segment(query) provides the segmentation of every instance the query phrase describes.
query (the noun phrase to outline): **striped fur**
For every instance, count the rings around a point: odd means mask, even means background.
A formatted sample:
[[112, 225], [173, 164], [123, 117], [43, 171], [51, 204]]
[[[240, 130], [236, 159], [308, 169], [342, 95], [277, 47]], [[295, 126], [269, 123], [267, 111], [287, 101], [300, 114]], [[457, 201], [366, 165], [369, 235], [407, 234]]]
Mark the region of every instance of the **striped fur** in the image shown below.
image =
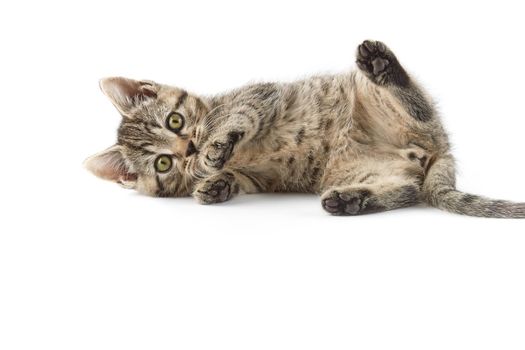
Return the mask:
[[[320, 194], [323, 209], [334, 215], [357, 215], [410, 206], [423, 202], [441, 209], [466, 215], [490, 217], [525, 217], [525, 204], [494, 200], [460, 192], [455, 189], [455, 170], [448, 139], [431, 98], [405, 71], [393, 53], [381, 42], [365, 41], [357, 50], [358, 70], [336, 75], [320, 76], [289, 83], [265, 83], [253, 84], [216, 96], [198, 96], [180, 89], [147, 81], [138, 81], [122, 78], [102, 79], [101, 87], [123, 116], [116, 145], [88, 159], [85, 165], [97, 175], [154, 196], [194, 196], [200, 203], [209, 204], [229, 200], [238, 193], [279, 192], [307, 192]], [[184, 116], [184, 128], [175, 132], [166, 127], [166, 117], [175, 112]], [[174, 165], [166, 172], [155, 171], [154, 163], [159, 155], [169, 155]]]

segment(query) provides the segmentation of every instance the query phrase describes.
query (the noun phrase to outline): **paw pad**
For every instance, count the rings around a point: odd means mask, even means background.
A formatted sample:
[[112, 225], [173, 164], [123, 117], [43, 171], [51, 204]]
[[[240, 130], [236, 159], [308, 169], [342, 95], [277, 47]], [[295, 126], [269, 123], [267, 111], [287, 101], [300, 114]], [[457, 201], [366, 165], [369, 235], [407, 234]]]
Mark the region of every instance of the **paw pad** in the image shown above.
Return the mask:
[[205, 204], [210, 204], [223, 202], [229, 200], [235, 192], [238, 192], [238, 186], [233, 183], [233, 175], [227, 174], [220, 177], [214, 177], [213, 179], [207, 180], [205, 182], [198, 185], [193, 195], [200, 203]]
[[241, 139], [243, 134], [239, 133], [232, 132], [227, 135], [223, 137], [217, 139], [209, 144], [206, 148], [204, 159], [204, 164], [209, 167], [218, 170], [222, 169], [227, 161], [231, 158], [235, 144]]
[[358, 47], [357, 54], [357, 64], [359, 68], [369, 75], [378, 76], [385, 71], [391, 62], [390, 55], [386, 46], [382, 43], [378, 41], [370, 41], [366, 40]]
[[326, 196], [322, 201], [322, 205], [325, 210], [334, 215], [354, 215], [358, 214], [363, 210], [365, 198], [369, 195], [369, 192], [365, 190], [360, 191], [344, 192], [333, 191]]

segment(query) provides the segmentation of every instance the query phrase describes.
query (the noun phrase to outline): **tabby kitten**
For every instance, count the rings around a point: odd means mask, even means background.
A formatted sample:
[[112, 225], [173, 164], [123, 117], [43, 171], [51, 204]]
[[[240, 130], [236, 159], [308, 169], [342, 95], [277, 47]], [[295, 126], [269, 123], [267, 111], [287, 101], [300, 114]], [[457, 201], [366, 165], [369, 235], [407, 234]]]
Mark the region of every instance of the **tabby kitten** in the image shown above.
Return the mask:
[[197, 96], [182, 89], [145, 81], [138, 81], [122, 78], [108, 78], [101, 81], [101, 88], [123, 116], [118, 132], [117, 144], [87, 159], [85, 166], [96, 175], [149, 195], [165, 197], [194, 196], [202, 205], [227, 201], [238, 193], [283, 192], [307, 192], [320, 194], [322, 206], [328, 213], [335, 215], [353, 215], [377, 212], [415, 205], [421, 202], [456, 213], [486, 217], [525, 217], [525, 204], [489, 199], [455, 190], [455, 170], [448, 139], [430, 97], [406, 72], [392, 52], [382, 42], [365, 40], [357, 49], [357, 71], [331, 76], [318, 76], [291, 83], [264, 83], [251, 85], [217, 96]]

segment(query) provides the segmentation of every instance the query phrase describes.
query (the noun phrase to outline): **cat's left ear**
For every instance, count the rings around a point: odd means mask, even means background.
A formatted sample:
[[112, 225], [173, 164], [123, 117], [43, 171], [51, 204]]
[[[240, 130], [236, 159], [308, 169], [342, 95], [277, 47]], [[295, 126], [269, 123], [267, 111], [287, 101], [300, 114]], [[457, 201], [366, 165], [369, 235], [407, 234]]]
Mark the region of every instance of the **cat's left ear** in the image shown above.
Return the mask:
[[151, 99], [155, 99], [157, 97], [158, 85], [151, 81], [141, 81], [120, 77], [111, 77], [107, 78], [101, 79], [99, 84], [101, 89], [104, 93], [112, 102], [121, 114], [129, 116], [129, 112], [135, 107]]
[[98, 177], [118, 183], [127, 188], [134, 188], [137, 180], [137, 174], [133, 173], [125, 159], [122, 152], [122, 146], [118, 145], [115, 145], [107, 149], [90, 157], [84, 161], [85, 167]]

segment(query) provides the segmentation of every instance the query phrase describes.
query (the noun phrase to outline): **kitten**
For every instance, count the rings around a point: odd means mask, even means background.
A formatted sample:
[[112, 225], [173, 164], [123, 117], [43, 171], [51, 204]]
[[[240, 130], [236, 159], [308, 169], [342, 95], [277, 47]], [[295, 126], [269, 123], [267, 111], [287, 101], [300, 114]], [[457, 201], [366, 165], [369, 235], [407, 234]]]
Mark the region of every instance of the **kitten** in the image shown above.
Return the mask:
[[357, 70], [346, 74], [316, 77], [291, 83], [264, 83], [251, 85], [217, 96], [197, 96], [182, 89], [145, 81], [138, 81], [122, 78], [101, 79], [101, 88], [123, 116], [118, 132], [117, 144], [87, 159], [85, 166], [97, 176], [153, 196], [193, 196], [202, 204], [220, 203], [229, 200], [238, 193], [283, 192], [307, 192], [320, 194], [322, 206], [328, 213], [335, 215], [353, 215], [377, 212], [415, 205], [422, 202], [452, 212], [474, 216], [525, 218], [525, 204], [489, 199], [455, 190], [455, 169], [447, 136], [431, 99], [419, 85], [408, 75], [395, 56], [382, 42], [365, 40], [357, 49]]

